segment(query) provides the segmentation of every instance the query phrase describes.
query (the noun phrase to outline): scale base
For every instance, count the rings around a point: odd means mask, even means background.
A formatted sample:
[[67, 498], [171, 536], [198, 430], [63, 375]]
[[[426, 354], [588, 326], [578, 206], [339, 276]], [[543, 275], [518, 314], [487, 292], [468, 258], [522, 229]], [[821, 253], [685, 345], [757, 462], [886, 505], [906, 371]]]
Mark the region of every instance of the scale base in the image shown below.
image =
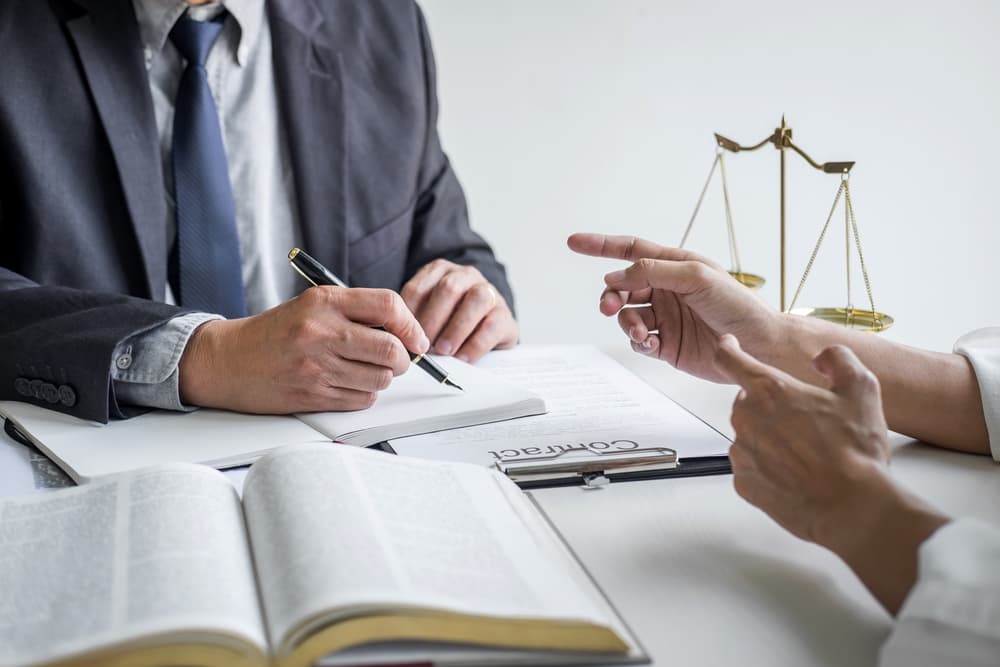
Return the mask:
[[743, 285], [752, 289], [757, 289], [764, 285], [765, 279], [761, 276], [756, 274], [734, 271], [729, 271], [730, 275]]
[[892, 317], [877, 311], [853, 308], [833, 307], [824, 307], [812, 308], [804, 307], [788, 311], [792, 314], [816, 318], [853, 329], [872, 332], [879, 332], [888, 329], [894, 322]]

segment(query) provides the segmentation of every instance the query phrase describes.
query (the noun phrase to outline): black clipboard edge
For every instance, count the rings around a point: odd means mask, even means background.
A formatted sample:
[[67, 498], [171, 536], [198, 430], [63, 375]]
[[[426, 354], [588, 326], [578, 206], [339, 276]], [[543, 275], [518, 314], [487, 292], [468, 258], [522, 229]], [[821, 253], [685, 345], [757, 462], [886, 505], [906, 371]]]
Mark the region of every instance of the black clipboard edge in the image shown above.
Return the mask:
[[[732, 469], [728, 455], [693, 457], [679, 460], [676, 467], [667, 469], [618, 473], [607, 474], [610, 483], [621, 482], [731, 474]], [[548, 480], [535, 480], [514, 482], [523, 490], [576, 486], [584, 486], [583, 476], [575, 475]], [[369, 445], [367, 448], [395, 455], [398, 454], [387, 441]]]
[[37, 449], [32, 441], [18, 429], [14, 422], [9, 418], [4, 418], [4, 431], [12, 440], [33, 450], [37, 451]]
[[[619, 473], [611, 473], [606, 476], [611, 483], [621, 482], [731, 474], [732, 470], [728, 455], [720, 456], [694, 457], [680, 460], [674, 468], [656, 470]], [[516, 482], [519, 487], [524, 490], [574, 486], [582, 486], [584, 482], [582, 476], [577, 475], [548, 480], [535, 480]]]

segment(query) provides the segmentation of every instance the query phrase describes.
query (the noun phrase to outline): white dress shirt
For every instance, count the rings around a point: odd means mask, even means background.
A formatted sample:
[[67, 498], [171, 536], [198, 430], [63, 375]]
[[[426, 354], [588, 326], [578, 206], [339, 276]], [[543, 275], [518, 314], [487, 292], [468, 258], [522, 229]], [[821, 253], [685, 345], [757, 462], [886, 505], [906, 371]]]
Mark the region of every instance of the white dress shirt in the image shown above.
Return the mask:
[[[918, 579], [900, 611], [894, 630], [882, 648], [880, 667], [1000, 667], [1000, 527], [966, 519], [959, 519], [940, 528], [919, 548]], [[967, 334], [956, 343], [954, 351], [968, 358], [974, 369], [979, 386], [994, 460], [1000, 461], [1000, 328], [989, 328]]]
[[[287, 252], [301, 242], [290, 157], [279, 113], [273, 67], [271, 35], [264, 0], [229, 0], [191, 7], [183, 0], [133, 0], [141, 36], [161, 149], [167, 216], [163, 221], [172, 245], [176, 230], [171, 154], [175, 95], [185, 63], [168, 37], [172, 27], [185, 11], [195, 20], [209, 20], [228, 10], [224, 26], [211, 51], [205, 66], [218, 113], [233, 194], [248, 312], [253, 315], [288, 300], [305, 286], [287, 263]], [[171, 409], [183, 409], [178, 396], [178, 362], [195, 327], [219, 315], [200, 313], [179, 317], [158, 328], [125, 341], [116, 349], [111, 370], [119, 402]], [[168, 283], [164, 301], [175, 303]]]

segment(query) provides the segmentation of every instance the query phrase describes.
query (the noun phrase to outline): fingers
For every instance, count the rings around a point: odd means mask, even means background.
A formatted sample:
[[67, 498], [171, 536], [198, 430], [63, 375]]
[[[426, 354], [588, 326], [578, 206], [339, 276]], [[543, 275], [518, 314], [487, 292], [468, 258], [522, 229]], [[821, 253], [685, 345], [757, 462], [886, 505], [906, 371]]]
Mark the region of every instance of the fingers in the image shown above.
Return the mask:
[[626, 269], [608, 273], [605, 277], [606, 286], [613, 290], [630, 292], [650, 288], [666, 290], [684, 295], [694, 293], [728, 281], [726, 285], [733, 280], [725, 272], [698, 261], [668, 261], [660, 259], [643, 258], [638, 260]]
[[513, 347], [517, 340], [517, 325], [508, 309], [504, 308], [503, 310], [496, 309], [480, 322], [473, 333], [462, 344], [455, 354], [456, 357], [466, 362], [473, 363], [477, 361], [488, 352], [494, 349], [504, 349]]
[[[389, 332], [354, 323], [348, 323], [328, 333], [326, 347], [333, 355], [334, 360], [339, 360], [347, 370], [341, 371], [341, 366], [330, 366], [345, 375], [350, 375], [350, 370], [361, 366], [380, 371], [387, 370], [394, 376], [398, 376], [406, 372], [410, 364], [410, 354], [404, 347], [399, 338]], [[338, 385], [360, 389], [373, 390], [385, 389], [376, 387], [377, 382], [369, 381], [359, 384], [363, 380], [357, 379], [351, 382]], [[356, 362], [355, 366], [349, 363]]]
[[[468, 292], [480, 285], [488, 285], [480, 272], [473, 267], [462, 266], [439, 260], [428, 265], [429, 269], [414, 290], [424, 295], [413, 312], [435, 347], [435, 351], [444, 354], [452, 354], [454, 350], [445, 351], [438, 348], [439, 337]], [[482, 292], [477, 296], [492, 299], [492, 295], [487, 292]], [[442, 273], [441, 266], [447, 269]], [[426, 289], [429, 283], [431, 288]]]
[[630, 292], [614, 290], [607, 288], [602, 293], [599, 303], [599, 310], [606, 316], [613, 316], [628, 303], [629, 296]]
[[575, 252], [585, 255], [634, 261], [644, 258], [665, 259], [677, 261], [697, 261], [716, 267], [714, 263], [699, 255], [687, 250], [664, 246], [633, 236], [622, 236], [588, 233], [578, 233], [570, 236], [567, 241], [569, 248]]
[[460, 265], [444, 260], [435, 260], [416, 273], [403, 289], [404, 300], [414, 308], [415, 315], [432, 343], [434, 353], [453, 355], [465, 361], [476, 361], [493, 348], [511, 346], [517, 342], [518, 326], [505, 301], [475, 267]]
[[352, 411], [366, 409], [372, 406], [377, 401], [378, 394], [374, 392], [362, 391], [333, 386], [329, 386], [319, 393], [304, 396], [295, 411], [300, 412]]
[[[383, 289], [351, 288], [326, 288], [329, 304], [350, 321], [362, 324], [382, 327], [400, 341], [404, 349], [419, 354], [426, 352], [430, 344], [428, 337], [417, 320], [398, 294], [392, 291]], [[311, 288], [308, 292], [324, 288]]]
[[816, 370], [830, 380], [830, 390], [839, 395], [849, 397], [858, 398], [867, 401], [875, 401], [877, 398], [880, 405], [880, 386], [876, 377], [858, 358], [849, 348], [841, 345], [836, 345], [826, 348], [814, 357], [812, 364]]
[[599, 306], [601, 312], [607, 316], [611, 316], [617, 313], [627, 304], [644, 304], [649, 303], [652, 295], [652, 289], [644, 289], [633, 291], [622, 291], [606, 288], [602, 294]]
[[660, 358], [660, 351], [662, 343], [659, 334], [649, 334], [646, 338], [638, 342], [630, 339], [630, 345], [633, 351], [638, 353], [656, 358]]
[[619, 312], [618, 319], [619, 325], [623, 331], [633, 343], [642, 344], [656, 328], [655, 314], [650, 306], [641, 306], [639, 307], [624, 308]]
[[436, 352], [446, 355], [452, 354], [462, 347], [473, 332], [498, 305], [498, 297], [493, 287], [485, 283], [478, 283], [465, 292], [461, 300], [448, 319], [440, 335], [435, 339], [434, 348]]
[[458, 266], [446, 260], [439, 259], [428, 263], [419, 269], [403, 287], [400, 292], [405, 303], [414, 314], [418, 313], [427, 299], [444, 276]]

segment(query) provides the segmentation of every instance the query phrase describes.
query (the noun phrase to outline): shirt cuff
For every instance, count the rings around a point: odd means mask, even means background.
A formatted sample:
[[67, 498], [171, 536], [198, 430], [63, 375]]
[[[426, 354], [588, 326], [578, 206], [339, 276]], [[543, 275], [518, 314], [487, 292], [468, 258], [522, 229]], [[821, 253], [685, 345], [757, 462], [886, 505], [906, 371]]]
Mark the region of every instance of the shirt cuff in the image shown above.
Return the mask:
[[1000, 327], [992, 327], [974, 331], [963, 336], [956, 343], [953, 351], [967, 358], [972, 366], [978, 382], [992, 455], [995, 460], [1000, 461]]
[[896, 626], [882, 650], [881, 666], [946, 664], [951, 665], [995, 665], [996, 656], [1000, 653], [1000, 581], [996, 576], [1000, 563], [1000, 529], [973, 519], [964, 519], [945, 524], [921, 545], [919, 552], [918, 579], [899, 614]]
[[191, 313], [174, 318], [156, 328], [129, 338], [119, 344], [113, 352], [111, 372], [116, 399], [119, 403], [154, 408], [183, 411], [189, 411], [195, 408], [181, 404], [179, 393], [179, 361], [190, 337], [201, 324], [213, 320], [223, 319], [219, 315], [204, 313]]

